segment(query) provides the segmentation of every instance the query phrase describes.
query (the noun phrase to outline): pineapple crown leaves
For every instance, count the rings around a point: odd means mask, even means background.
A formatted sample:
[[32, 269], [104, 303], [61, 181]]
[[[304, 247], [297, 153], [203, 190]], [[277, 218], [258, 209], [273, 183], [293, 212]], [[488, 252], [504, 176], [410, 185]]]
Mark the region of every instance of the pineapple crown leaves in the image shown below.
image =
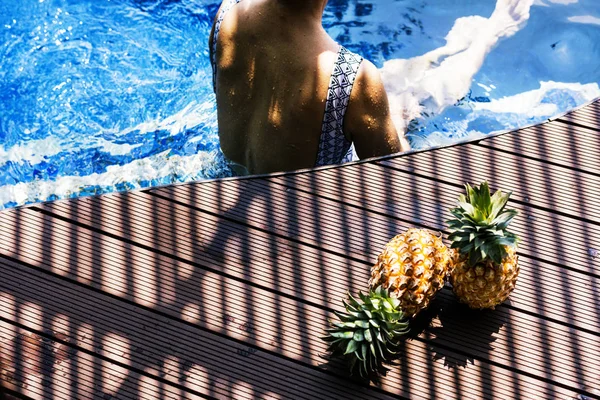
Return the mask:
[[349, 294], [347, 301], [343, 301], [346, 312], [334, 312], [340, 321], [331, 321], [331, 327], [326, 329], [327, 335], [321, 339], [328, 343], [328, 352], [332, 355], [341, 355], [349, 358], [351, 373], [358, 367], [361, 377], [365, 378], [383, 368], [381, 363], [387, 360], [388, 356], [395, 354], [394, 348], [398, 346], [401, 338], [408, 333], [408, 322], [400, 307], [400, 300], [390, 296], [388, 290], [380, 286], [365, 295], [360, 291], [359, 295], [360, 301]]
[[490, 259], [495, 263], [501, 263], [506, 256], [505, 246], [515, 246], [519, 240], [516, 235], [507, 231], [508, 225], [518, 213], [515, 209], [506, 209], [506, 205], [512, 192], [504, 193], [500, 190], [491, 195], [488, 183], [484, 182], [478, 186], [472, 187], [468, 184], [465, 185], [466, 195], [459, 195], [458, 207], [449, 210], [455, 218], [447, 221], [451, 232], [449, 238], [452, 242], [452, 248], [459, 248], [460, 254], [469, 254], [469, 264], [472, 266], [483, 260]]

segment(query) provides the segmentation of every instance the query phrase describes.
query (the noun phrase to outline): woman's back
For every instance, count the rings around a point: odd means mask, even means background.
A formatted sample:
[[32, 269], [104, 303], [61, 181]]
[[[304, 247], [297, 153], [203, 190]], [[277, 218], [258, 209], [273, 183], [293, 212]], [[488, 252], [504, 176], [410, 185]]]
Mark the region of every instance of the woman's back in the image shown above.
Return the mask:
[[[221, 147], [225, 155], [231, 160], [246, 167], [250, 173], [262, 173], [311, 167], [316, 164], [332, 72], [337, 59], [340, 46], [328, 36], [322, 27], [320, 17], [310, 11], [323, 12], [314, 7], [307, 9], [309, 0], [295, 1], [243, 0], [225, 14], [218, 31], [216, 61], [216, 89]], [[386, 153], [399, 150], [399, 144], [389, 143]], [[351, 102], [360, 103], [352, 98], [361, 96], [359, 89], [352, 91]], [[349, 129], [344, 131], [346, 139], [351, 140]], [[372, 125], [376, 130], [378, 123], [373, 121]]]

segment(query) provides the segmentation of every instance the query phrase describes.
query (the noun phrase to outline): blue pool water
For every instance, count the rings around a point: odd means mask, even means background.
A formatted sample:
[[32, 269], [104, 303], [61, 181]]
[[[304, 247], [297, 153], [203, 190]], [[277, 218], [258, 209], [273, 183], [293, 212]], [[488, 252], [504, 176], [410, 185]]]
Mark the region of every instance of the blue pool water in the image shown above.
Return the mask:
[[[229, 172], [219, 154], [216, 112], [206, 43], [218, 1], [197, 0], [1, 0], [0, 5], [0, 209], [33, 202], [224, 176]], [[443, 111], [411, 122], [409, 136], [414, 147], [422, 148], [535, 123], [599, 97], [600, 67], [600, 3], [596, 0], [535, 0], [527, 25], [515, 35], [500, 42], [486, 58], [465, 97]], [[325, 28], [338, 41], [381, 66], [388, 60], [414, 58], [446, 44], [444, 39], [458, 18], [472, 15], [491, 16], [496, 0], [330, 0], [325, 15]]]

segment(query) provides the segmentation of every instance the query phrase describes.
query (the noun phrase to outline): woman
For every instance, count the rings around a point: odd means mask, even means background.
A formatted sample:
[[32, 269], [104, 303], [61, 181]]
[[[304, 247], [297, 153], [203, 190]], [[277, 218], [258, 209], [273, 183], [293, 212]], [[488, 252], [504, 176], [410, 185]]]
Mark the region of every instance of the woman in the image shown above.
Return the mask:
[[391, 119], [388, 101], [379, 72], [373, 64], [350, 52], [335, 42], [322, 28], [322, 17], [327, 0], [225, 0], [218, 11], [209, 44], [213, 66], [221, 147], [226, 157], [237, 167], [238, 172], [256, 174], [305, 168], [350, 161], [354, 150], [360, 159], [409, 150], [409, 146], [403, 134], [399, 135]]

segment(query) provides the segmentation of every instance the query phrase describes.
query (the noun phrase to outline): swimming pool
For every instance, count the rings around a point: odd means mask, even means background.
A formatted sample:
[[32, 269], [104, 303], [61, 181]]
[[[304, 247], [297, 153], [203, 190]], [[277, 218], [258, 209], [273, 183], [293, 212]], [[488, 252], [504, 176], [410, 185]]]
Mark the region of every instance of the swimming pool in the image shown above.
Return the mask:
[[[197, 0], [2, 0], [0, 10], [0, 209], [33, 202], [218, 177], [229, 173], [219, 153], [215, 106], [206, 43], [218, 2]], [[466, 96], [444, 111], [410, 123], [412, 146], [423, 148], [539, 122], [600, 96], [600, 68], [600, 3], [595, 0], [535, 0], [527, 25], [513, 36], [500, 42], [486, 57]], [[496, 0], [376, 0], [329, 0], [324, 21], [327, 31], [338, 41], [382, 67], [387, 60], [414, 58], [444, 45], [446, 36], [459, 17], [475, 15], [489, 16], [494, 9]]]

